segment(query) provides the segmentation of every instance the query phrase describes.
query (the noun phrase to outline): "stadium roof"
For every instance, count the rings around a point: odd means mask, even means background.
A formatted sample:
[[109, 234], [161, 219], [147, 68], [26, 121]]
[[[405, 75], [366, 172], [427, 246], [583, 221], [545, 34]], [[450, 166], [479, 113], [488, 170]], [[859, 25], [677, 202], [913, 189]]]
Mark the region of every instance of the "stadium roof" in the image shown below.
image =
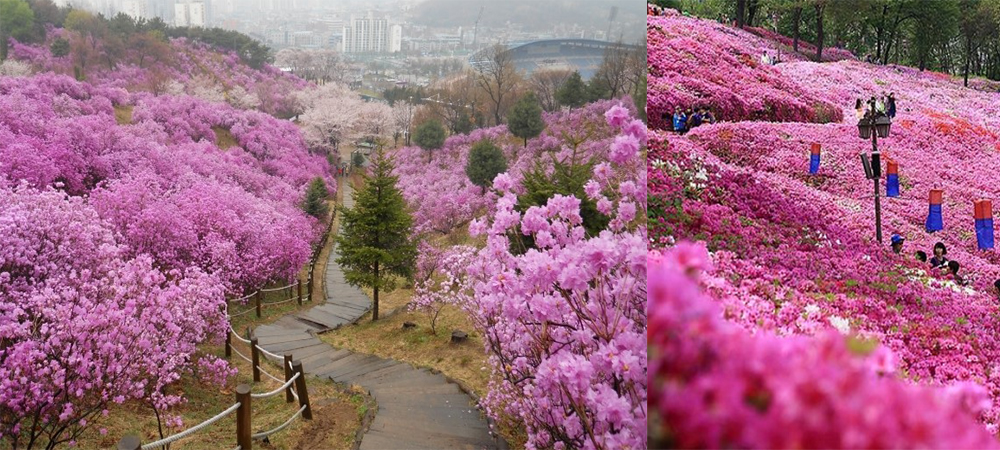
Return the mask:
[[[544, 70], [565, 69], [579, 71], [584, 80], [590, 79], [597, 70], [603, 59], [605, 51], [609, 48], [621, 47], [627, 49], [636, 49], [638, 46], [605, 41], [586, 39], [548, 39], [521, 43], [508, 44], [508, 52], [512, 52], [515, 65], [518, 69], [530, 74], [536, 71]], [[469, 64], [478, 70], [485, 60], [483, 55], [487, 49], [483, 49], [470, 55]]]

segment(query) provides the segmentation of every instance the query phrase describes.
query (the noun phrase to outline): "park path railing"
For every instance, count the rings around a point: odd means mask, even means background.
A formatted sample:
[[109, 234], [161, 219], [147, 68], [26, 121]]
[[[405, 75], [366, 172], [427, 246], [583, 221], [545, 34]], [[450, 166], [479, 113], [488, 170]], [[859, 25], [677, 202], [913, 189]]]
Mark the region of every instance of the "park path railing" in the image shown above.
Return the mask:
[[[264, 307], [280, 305], [297, 300], [299, 307], [305, 301], [311, 301], [313, 288], [313, 281], [311, 275], [306, 282], [306, 292], [304, 297], [303, 292], [303, 281], [298, 280], [294, 283], [285, 286], [272, 288], [261, 288], [251, 293], [238, 298], [227, 300], [226, 304], [227, 308], [246, 302], [248, 305], [252, 299], [253, 307], [238, 312], [227, 314], [230, 319], [248, 314], [255, 311], [257, 319], [262, 317], [262, 308]], [[265, 293], [282, 291], [288, 289], [288, 297], [284, 300], [264, 302], [263, 297]]]
[[[282, 384], [272, 391], [261, 393], [252, 393], [250, 385], [244, 383], [237, 386], [235, 403], [211, 418], [185, 430], [151, 443], [143, 444], [137, 435], [127, 435], [118, 443], [118, 450], [149, 450], [159, 448], [169, 449], [169, 444], [193, 435], [231, 414], [236, 413], [236, 450], [252, 450], [254, 440], [261, 440], [283, 430], [300, 417], [306, 420], [311, 420], [312, 416], [304, 372], [300, 361], [294, 360], [292, 354], [277, 355], [260, 347], [256, 337], [244, 338], [234, 331], [230, 324], [226, 340], [226, 357], [234, 353], [252, 365], [254, 382], [260, 382], [262, 374]], [[270, 430], [252, 433], [252, 403], [254, 399], [263, 399], [278, 395], [284, 392], [286, 403], [298, 402], [299, 407], [285, 422]], [[280, 360], [284, 374], [283, 379], [268, 372], [260, 365], [260, 354]], [[230, 343], [233, 336], [239, 341], [249, 345], [251, 357], [244, 355]]]
[[[118, 443], [117, 450], [149, 450], [157, 448], [169, 449], [170, 444], [195, 434], [235, 412], [237, 428], [236, 437], [237, 445], [233, 450], [252, 450], [253, 440], [262, 440], [285, 429], [297, 419], [312, 420], [312, 415], [302, 363], [293, 359], [293, 354], [278, 355], [261, 348], [248, 327], [246, 340], [232, 328], [232, 319], [255, 311], [257, 319], [262, 317], [262, 308], [297, 301], [300, 307], [304, 301], [313, 301], [314, 271], [320, 254], [327, 244], [336, 214], [335, 208], [320, 242], [313, 250], [308, 270], [305, 297], [303, 293], [303, 280], [285, 286], [272, 288], [261, 288], [244, 296], [226, 301], [226, 309], [232, 304], [238, 304], [253, 298], [254, 307], [232, 314], [227, 311], [227, 316], [230, 320], [225, 342], [225, 355], [227, 359], [234, 353], [251, 364], [254, 382], [260, 382], [262, 374], [281, 384], [278, 388], [265, 393], [253, 394], [248, 384], [237, 385], [235, 403], [211, 418], [185, 430], [154, 442], [142, 444], [138, 435], [126, 435]], [[271, 430], [252, 433], [252, 399], [266, 399], [285, 391], [286, 403], [297, 401], [300, 407], [284, 422]], [[260, 362], [260, 354], [282, 361], [284, 379], [276, 377], [262, 368]], [[263, 294], [280, 291], [288, 289], [288, 299], [268, 302], [263, 302]], [[239, 341], [249, 345], [251, 356], [247, 357], [232, 345], [233, 336]]]

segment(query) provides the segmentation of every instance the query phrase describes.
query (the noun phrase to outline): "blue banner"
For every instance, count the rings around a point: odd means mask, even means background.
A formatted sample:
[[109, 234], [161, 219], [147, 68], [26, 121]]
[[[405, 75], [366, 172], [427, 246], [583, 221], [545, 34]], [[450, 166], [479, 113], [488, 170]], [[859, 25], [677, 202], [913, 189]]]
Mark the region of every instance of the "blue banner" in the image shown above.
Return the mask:
[[939, 204], [929, 204], [929, 213], [925, 224], [927, 232], [931, 232], [943, 230], [942, 211], [942, 206]]
[[819, 168], [820, 164], [820, 154], [810, 154], [810, 166], [809, 173], [814, 174], [818, 173]]
[[993, 221], [992, 217], [987, 219], [976, 219], [975, 223], [978, 248], [982, 250], [994, 249], [994, 234]]

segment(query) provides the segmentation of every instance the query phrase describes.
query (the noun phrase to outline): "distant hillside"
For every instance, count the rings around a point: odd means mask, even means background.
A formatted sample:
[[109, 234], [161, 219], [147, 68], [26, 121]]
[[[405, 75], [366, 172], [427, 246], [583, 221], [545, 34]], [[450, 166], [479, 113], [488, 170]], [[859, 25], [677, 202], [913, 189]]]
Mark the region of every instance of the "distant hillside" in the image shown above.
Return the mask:
[[623, 32], [626, 41], [634, 41], [641, 37], [641, 25], [645, 20], [645, 15], [640, 4], [623, 4], [623, 2], [611, 0], [595, 0], [585, 1], [561, 0], [542, 2], [526, 0], [513, 0], [499, 4], [490, 2], [476, 2], [464, 0], [428, 0], [414, 8], [414, 20], [415, 24], [439, 27], [462, 27], [471, 31], [480, 12], [480, 6], [484, 6], [480, 27], [504, 27], [508, 22], [517, 24], [527, 31], [552, 31], [554, 24], [577, 24], [587, 29], [607, 30], [609, 13], [612, 6], [618, 6], [618, 12], [613, 29]]

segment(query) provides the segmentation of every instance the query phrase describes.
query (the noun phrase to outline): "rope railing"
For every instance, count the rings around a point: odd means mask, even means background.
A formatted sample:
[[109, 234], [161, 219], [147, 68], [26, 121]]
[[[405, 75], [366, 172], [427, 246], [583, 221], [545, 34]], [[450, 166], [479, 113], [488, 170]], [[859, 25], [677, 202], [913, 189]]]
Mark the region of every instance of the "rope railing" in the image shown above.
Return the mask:
[[300, 283], [297, 280], [296, 282], [282, 287], [272, 288], [260, 289], [260, 292], [265, 292], [263, 293], [272, 292], [288, 289], [294, 287]]
[[296, 419], [301, 416], [304, 410], [307, 409], [308, 405], [304, 405], [299, 408], [299, 410], [290, 417], [287, 421], [275, 428], [271, 430], [266, 431], [253, 434], [250, 438], [257, 440], [262, 439], [268, 436], [281, 431], [292, 423]]
[[233, 314], [229, 314], [228, 316], [230, 319], [233, 318], [242, 316], [250, 313], [256, 310], [254, 309], [256, 308], [250, 308], [246, 310], [239, 313]]
[[238, 332], [237, 332], [233, 329], [231, 324], [230, 323], [229, 330], [232, 334], [234, 336], [240, 341], [247, 344], [250, 344], [251, 342], [249, 339], [245, 339], [240, 336]]
[[[268, 392], [257, 394], [251, 394], [249, 385], [243, 384], [239, 385], [236, 390], [237, 402], [218, 414], [190, 428], [163, 439], [143, 445], [137, 435], [126, 435], [118, 443], [118, 450], [148, 450], [167, 445], [197, 433], [232, 413], [237, 412], [237, 445], [233, 450], [252, 450], [252, 440], [259, 440], [285, 429], [299, 417], [311, 421], [312, 415], [301, 362], [291, 360], [291, 355], [282, 356], [268, 351], [257, 345], [256, 338], [249, 340], [242, 337], [234, 330], [230, 322], [226, 335], [225, 352], [227, 358], [233, 353], [250, 363], [254, 371], [254, 382], [258, 381], [261, 372], [281, 384], [278, 388]], [[227, 318], [231, 319], [256, 311], [257, 317], [261, 317], [261, 307], [267, 305], [278, 305], [297, 300], [301, 306], [303, 299], [312, 300], [313, 271], [318, 257], [328, 239], [333, 221], [332, 217], [322, 238], [320, 247], [315, 249], [309, 265], [307, 297], [303, 295], [303, 280], [285, 286], [273, 288], [262, 288], [241, 297], [226, 300], [226, 304], [256, 298], [254, 307], [235, 314], [227, 314]], [[255, 398], [260, 399], [269, 398], [282, 392], [286, 392], [286, 402], [297, 401], [300, 407], [289, 419], [275, 428], [267, 431], [251, 434], [251, 401]], [[283, 367], [285, 374], [284, 380], [274, 376], [262, 368], [259, 362], [259, 353], [278, 359], [284, 359]], [[273, 302], [262, 302], [262, 293], [281, 291], [289, 289], [289, 298]], [[235, 348], [230, 341], [234, 335], [241, 342], [250, 344], [252, 357], [248, 357]], [[298, 286], [297, 294], [291, 290]]]
[[252, 360], [251, 359], [244, 355], [236, 349], [234, 348], [231, 350], [243, 359], [252, 364]]
[[282, 355], [278, 355], [273, 353], [266, 350], [262, 347], [258, 345], [257, 347], [259, 351], [266, 355], [276, 359], [280, 360], [284, 357]]
[[254, 292], [238, 298], [228, 300], [227, 302], [233, 302], [245, 300], [250, 298], [257, 294], [260, 290]]
[[256, 399], [259, 398], [268, 398], [278, 394], [290, 387], [293, 382], [301, 375], [297, 373], [293, 377], [288, 380], [282, 385], [276, 389], [272, 391], [264, 393], [258, 394], [251, 394], [251, 397]]
[[279, 383], [283, 381], [279, 378], [276, 377], [260, 367], [258, 367], [259, 371], [263, 374], [269, 377], [273, 380], [279, 382]]
[[172, 443], [198, 432], [210, 425], [236, 411], [242, 405], [238, 402], [213, 417], [193, 427], [168, 437], [148, 444], [142, 445], [141, 450], [148, 450], [168, 444]]

